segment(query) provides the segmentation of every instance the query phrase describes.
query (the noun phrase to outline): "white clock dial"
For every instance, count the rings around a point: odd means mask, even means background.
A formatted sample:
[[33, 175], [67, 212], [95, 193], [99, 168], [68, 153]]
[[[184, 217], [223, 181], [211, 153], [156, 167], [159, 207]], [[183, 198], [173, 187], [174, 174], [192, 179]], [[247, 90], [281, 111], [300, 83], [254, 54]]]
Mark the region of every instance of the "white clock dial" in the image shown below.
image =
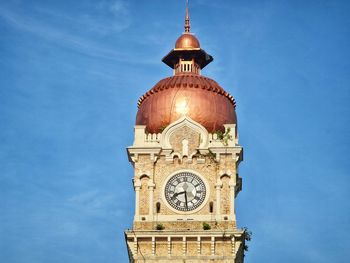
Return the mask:
[[182, 211], [191, 211], [197, 208], [204, 202], [206, 195], [206, 187], [204, 183], [200, 177], [192, 173], [188, 172], [180, 172], [169, 179], [165, 186], [165, 196], [167, 201], [171, 206], [177, 210]]

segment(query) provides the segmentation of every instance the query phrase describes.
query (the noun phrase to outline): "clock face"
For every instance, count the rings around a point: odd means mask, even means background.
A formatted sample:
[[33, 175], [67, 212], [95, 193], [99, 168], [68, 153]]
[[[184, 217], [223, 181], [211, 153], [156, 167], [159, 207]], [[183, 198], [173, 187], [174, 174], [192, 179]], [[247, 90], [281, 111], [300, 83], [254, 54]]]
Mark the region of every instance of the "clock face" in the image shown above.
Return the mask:
[[165, 197], [167, 201], [171, 206], [177, 210], [182, 211], [191, 211], [197, 208], [204, 202], [206, 195], [206, 188], [204, 183], [200, 177], [192, 173], [188, 172], [181, 172], [171, 177], [168, 181], [165, 186]]

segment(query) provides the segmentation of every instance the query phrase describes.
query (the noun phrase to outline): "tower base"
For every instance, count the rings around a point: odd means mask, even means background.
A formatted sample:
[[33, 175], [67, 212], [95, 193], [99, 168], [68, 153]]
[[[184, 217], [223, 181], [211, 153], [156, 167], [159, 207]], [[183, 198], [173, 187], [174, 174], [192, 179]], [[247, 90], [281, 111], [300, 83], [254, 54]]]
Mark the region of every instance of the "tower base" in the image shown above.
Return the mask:
[[149, 262], [155, 263], [162, 262], [201, 263], [205, 262], [218, 263], [243, 263], [244, 239], [244, 230], [218, 231], [214, 230], [203, 230], [199, 231], [195, 230], [183, 231], [159, 230], [144, 231], [138, 230], [128, 230], [124, 232], [128, 250], [130, 263]]

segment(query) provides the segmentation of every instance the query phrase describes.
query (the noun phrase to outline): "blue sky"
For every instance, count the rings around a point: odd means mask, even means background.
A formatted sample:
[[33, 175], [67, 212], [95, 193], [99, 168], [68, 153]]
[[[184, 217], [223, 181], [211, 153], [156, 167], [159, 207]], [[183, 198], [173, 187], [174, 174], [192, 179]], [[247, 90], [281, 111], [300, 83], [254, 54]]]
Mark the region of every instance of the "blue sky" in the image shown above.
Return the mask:
[[[183, 29], [184, 1], [165, 0], [136, 1], [116, 0], [40, 1], [9, 0], [0, 2], [0, 256], [0, 262], [14, 263], [127, 262], [123, 231], [131, 226], [134, 206], [134, 194], [131, 181], [132, 168], [127, 159], [125, 148], [132, 144], [137, 99], [159, 80], [171, 74], [171, 70], [159, 61], [171, 49]], [[245, 159], [240, 168], [244, 188], [237, 198], [238, 226], [246, 226], [254, 233], [245, 262], [346, 263], [350, 256], [350, 193], [349, 188], [350, 76], [350, 1], [293, 0], [225, 1], [191, 0], [191, 28], [200, 40], [203, 48], [215, 58], [202, 74], [217, 80], [237, 101], [240, 142], [245, 151]]]

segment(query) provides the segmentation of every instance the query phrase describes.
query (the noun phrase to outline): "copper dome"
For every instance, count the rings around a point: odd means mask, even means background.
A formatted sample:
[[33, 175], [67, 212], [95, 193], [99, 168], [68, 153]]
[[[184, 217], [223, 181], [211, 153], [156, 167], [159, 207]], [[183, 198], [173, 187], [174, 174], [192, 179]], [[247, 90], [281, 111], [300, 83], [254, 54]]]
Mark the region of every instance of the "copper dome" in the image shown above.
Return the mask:
[[235, 102], [232, 96], [222, 89], [217, 82], [209, 78], [195, 74], [185, 74], [181, 75], [176, 75], [164, 79], [158, 82], [154, 87], [141, 97], [138, 104], [139, 108], [137, 114], [136, 121], [136, 125], [146, 125], [146, 130], [151, 133], [156, 133], [160, 132], [169, 124], [183, 116], [188, 116], [202, 125], [210, 132], [224, 130], [223, 124], [236, 124]]
[[193, 34], [189, 33], [184, 33], [178, 38], [175, 45], [175, 49], [189, 50], [196, 49], [200, 49], [200, 45], [199, 41]]

